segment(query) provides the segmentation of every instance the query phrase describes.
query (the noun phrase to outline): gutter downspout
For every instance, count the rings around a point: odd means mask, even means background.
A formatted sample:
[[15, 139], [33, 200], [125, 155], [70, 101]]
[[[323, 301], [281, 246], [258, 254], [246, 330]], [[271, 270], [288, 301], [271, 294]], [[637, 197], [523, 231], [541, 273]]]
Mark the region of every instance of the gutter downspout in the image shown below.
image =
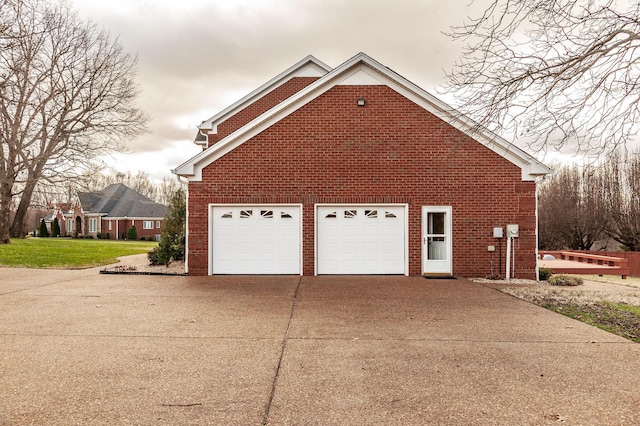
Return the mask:
[[544, 175], [536, 179], [535, 184], [535, 244], [536, 242], [535, 249], [535, 257], [536, 261], [535, 272], [535, 277], [536, 281], [539, 281], [539, 261], [538, 263], [539, 257], [539, 218], [538, 201], [539, 183], [545, 180], [545, 176]]

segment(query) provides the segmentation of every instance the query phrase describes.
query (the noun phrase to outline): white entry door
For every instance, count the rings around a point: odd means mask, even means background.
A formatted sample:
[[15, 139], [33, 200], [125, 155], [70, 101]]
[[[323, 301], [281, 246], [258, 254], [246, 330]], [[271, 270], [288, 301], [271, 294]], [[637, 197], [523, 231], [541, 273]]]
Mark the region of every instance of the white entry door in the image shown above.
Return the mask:
[[317, 274], [406, 274], [406, 205], [337, 205], [335, 206], [318, 206], [316, 211], [317, 229]]
[[210, 270], [212, 274], [301, 274], [301, 206], [277, 206], [273, 205], [249, 206], [211, 206], [210, 215], [211, 220], [210, 235]]
[[436, 207], [423, 207], [422, 213], [423, 235], [423, 274], [435, 274], [449, 275], [452, 273], [451, 248], [451, 207], [445, 206], [440, 206]]

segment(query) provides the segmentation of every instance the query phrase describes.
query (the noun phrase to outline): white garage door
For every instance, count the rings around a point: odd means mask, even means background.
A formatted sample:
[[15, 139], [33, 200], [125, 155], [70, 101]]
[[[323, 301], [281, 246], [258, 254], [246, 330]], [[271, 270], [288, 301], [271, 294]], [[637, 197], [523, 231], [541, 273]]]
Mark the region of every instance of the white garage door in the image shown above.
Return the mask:
[[213, 274], [299, 274], [301, 270], [300, 254], [301, 246], [300, 206], [212, 206], [211, 211], [211, 270]]
[[404, 274], [406, 269], [405, 250], [405, 206], [317, 206], [317, 274]]

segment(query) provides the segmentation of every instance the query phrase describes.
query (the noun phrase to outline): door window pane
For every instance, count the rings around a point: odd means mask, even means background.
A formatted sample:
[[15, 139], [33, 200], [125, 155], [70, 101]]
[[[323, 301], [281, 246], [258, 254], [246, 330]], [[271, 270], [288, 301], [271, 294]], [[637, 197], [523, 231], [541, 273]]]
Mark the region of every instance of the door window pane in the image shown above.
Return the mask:
[[445, 212], [438, 212], [436, 213], [429, 213], [428, 222], [428, 234], [435, 235], [445, 235]]

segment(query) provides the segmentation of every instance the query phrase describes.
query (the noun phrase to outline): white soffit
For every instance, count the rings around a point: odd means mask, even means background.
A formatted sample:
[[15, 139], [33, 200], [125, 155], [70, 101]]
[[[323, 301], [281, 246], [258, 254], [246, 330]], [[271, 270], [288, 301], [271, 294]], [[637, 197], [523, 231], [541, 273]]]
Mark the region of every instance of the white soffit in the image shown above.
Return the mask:
[[295, 77], [315, 77], [320, 78], [326, 74], [331, 70], [320, 67], [316, 62], [308, 62], [305, 66], [293, 73], [289, 79]]
[[375, 76], [367, 72], [366, 69], [360, 68], [352, 74], [346, 77], [345, 79], [335, 85], [351, 86], [368, 85], [384, 85], [385, 83]]

